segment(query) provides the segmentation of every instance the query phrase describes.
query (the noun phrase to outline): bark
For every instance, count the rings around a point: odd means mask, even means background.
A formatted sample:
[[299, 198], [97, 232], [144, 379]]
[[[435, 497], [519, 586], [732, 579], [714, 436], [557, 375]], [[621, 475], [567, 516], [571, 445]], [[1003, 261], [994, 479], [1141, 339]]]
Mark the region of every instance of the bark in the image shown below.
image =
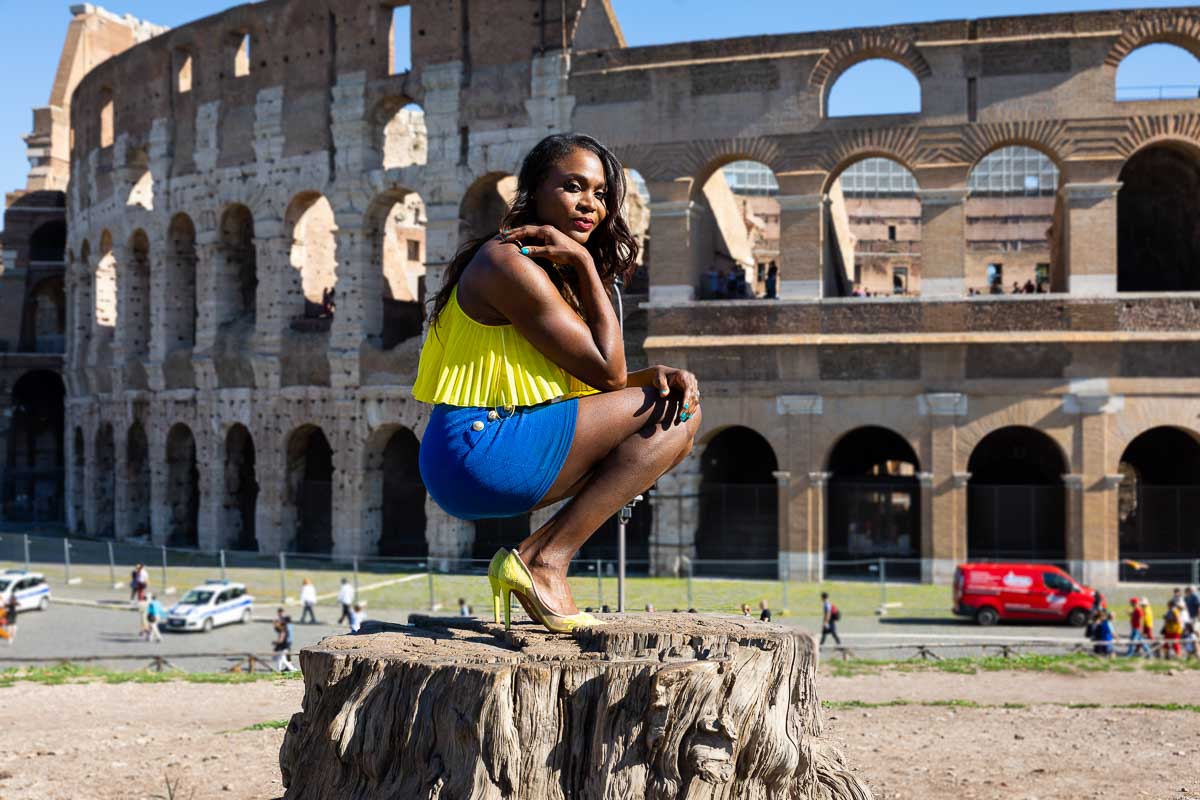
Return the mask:
[[531, 623], [514, 624], [513, 630], [471, 619], [412, 616], [409, 626], [377, 623], [354, 635], [330, 637], [299, 654], [305, 682], [303, 710], [291, 719], [279, 757], [287, 798], [440, 798], [444, 800], [587, 800], [684, 799], [870, 800], [870, 793], [845, 765], [839, 752], [821, 736], [822, 721], [815, 685], [817, 650], [812, 637], [792, 629], [740, 618], [690, 614], [638, 615], [569, 636], [550, 635]]

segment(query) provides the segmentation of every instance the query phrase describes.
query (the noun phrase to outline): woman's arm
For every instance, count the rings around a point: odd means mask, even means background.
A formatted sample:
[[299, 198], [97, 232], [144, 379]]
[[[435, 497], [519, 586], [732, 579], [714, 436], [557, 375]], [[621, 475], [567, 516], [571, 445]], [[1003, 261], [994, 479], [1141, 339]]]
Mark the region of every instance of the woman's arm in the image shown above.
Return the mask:
[[[514, 244], [490, 244], [480, 251], [480, 265], [485, 268], [469, 274], [469, 293], [484, 302], [507, 320], [540, 351], [577, 378], [602, 391], [614, 391], [625, 387], [627, 380], [625, 356], [619, 321], [587, 250], [550, 226], [529, 227], [512, 230], [509, 237], [521, 241], [537, 239], [547, 243], [540, 247], [527, 247], [529, 254], [522, 254]], [[569, 306], [544, 270], [533, 261], [533, 257], [543, 257], [574, 269], [578, 281], [580, 301], [587, 318], [586, 322]]]

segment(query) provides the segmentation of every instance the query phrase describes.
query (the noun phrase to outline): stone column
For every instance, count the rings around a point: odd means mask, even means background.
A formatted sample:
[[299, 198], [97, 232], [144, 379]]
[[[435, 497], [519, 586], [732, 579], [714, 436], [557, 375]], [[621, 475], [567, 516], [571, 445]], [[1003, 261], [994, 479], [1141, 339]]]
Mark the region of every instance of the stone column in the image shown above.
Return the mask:
[[651, 532], [649, 542], [650, 571], [652, 575], [676, 575], [682, 572], [684, 558], [695, 560], [695, 541], [699, 523], [699, 501], [702, 478], [700, 458], [704, 448], [697, 444], [690, 455], [672, 470], [660, 477], [649, 499], [653, 509]]
[[215, 552], [224, 546], [223, 535], [224, 458], [223, 443], [220, 439], [220, 425], [211, 402], [201, 400], [197, 409], [197, 420], [204, 420], [206, 424], [197, 424], [194, 431], [198, 476], [198, 515], [197, 526], [199, 550]]
[[89, 414], [82, 422], [84, 449], [84, 465], [83, 470], [84, 488], [84, 503], [83, 507], [84, 515], [83, 526], [85, 532], [95, 535], [98, 531], [97, 520], [97, 494], [98, 488], [95, 439], [96, 435], [96, 425]]
[[122, 540], [129, 534], [133, 527], [130, 521], [132, 505], [130, 495], [131, 483], [128, 479], [128, 430], [132, 421], [123, 417], [113, 420], [114, 432], [114, 535], [117, 540]]
[[823, 296], [822, 235], [825, 203], [823, 195], [819, 194], [785, 195], [777, 197], [780, 209], [780, 276], [779, 297], [786, 299], [817, 298]]
[[[381, 333], [381, 265], [372, 260], [367, 232], [362, 223], [362, 215], [358, 211], [338, 213], [336, 221], [336, 252], [337, 256], [336, 307], [329, 340], [330, 384], [335, 390], [359, 386], [359, 348], [368, 337]], [[369, 328], [367, 320], [374, 320], [376, 324]]]
[[1074, 382], [1072, 386], [1075, 391], [1064, 396], [1062, 411], [1077, 418], [1073, 462], [1078, 480], [1077, 497], [1068, 492], [1067, 555], [1073, 575], [1086, 583], [1109, 585], [1117, 583], [1119, 575], [1119, 532], [1117, 520], [1117, 488], [1120, 480], [1106, 474], [1108, 465], [1108, 431], [1110, 416], [1124, 409], [1124, 396], [1109, 394], [1107, 381], [1086, 380]]
[[[922, 495], [929, 494], [929, 509], [922, 508], [922, 536], [921, 549], [923, 581], [941, 584], [952, 582], [955, 566], [966, 559], [967, 547], [965, 516], [965, 483], [960, 487], [956, 481], [943, 480], [939, 485], [933, 477], [927, 493], [923, 486]], [[960, 393], [930, 393], [918, 396], [917, 413], [929, 419], [929, 451], [931, 460], [927, 467], [927, 473], [933, 476], [953, 476], [958, 472], [955, 461], [958, 421], [968, 413], [968, 397]]]
[[778, 470], [771, 472], [777, 483], [777, 515], [779, 550], [779, 557], [777, 567], [779, 580], [792, 580], [790, 559], [788, 555], [788, 547], [791, 532], [790, 519], [791, 497], [791, 472], [786, 470]]
[[331, 444], [334, 448], [333, 457], [333, 468], [332, 524], [334, 533], [333, 555], [345, 558], [366, 554], [362, 525], [365, 502], [365, 466], [364, 450], [366, 443], [364, 436], [357, 435], [357, 402], [351, 398], [336, 401], [335, 408], [338, 429]]
[[172, 262], [167, 253], [167, 242], [164, 230], [155, 234], [150, 242], [150, 321], [150, 334], [145, 365], [148, 385], [152, 391], [159, 392], [164, 391], [166, 387], [163, 371], [163, 364], [167, 355], [170, 338], [168, 316], [170, 311], [168, 301], [169, 284], [168, 265]]
[[164, 421], [156, 420], [147, 426], [148, 459], [150, 466], [151, 490], [151, 539], [155, 545], [166, 545], [170, 530], [171, 516], [169, 470], [166, 454], [166, 430]]
[[127, 355], [131, 350], [129, 340], [132, 330], [125, 324], [130, 318], [129, 308], [131, 304], [130, 279], [133, 266], [131, 249], [126, 241], [113, 244], [113, 254], [121, 268], [116, 273], [116, 312], [117, 324], [114, 329], [112, 342], [112, 392], [115, 397], [121, 397], [127, 384]]
[[811, 429], [815, 418], [823, 413], [823, 396], [814, 394], [799, 395], [779, 395], [776, 399], [776, 413], [787, 421], [787, 446], [786, 463], [791, 467], [786, 489], [780, 496], [780, 512], [781, 524], [787, 523], [781, 538], [780, 560], [787, 563], [781, 566], [793, 580], [814, 581], [815, 565], [819, 564], [820, 554], [815, 548], [814, 530], [811, 526], [813, 497], [807, 480], [802, 479], [807, 473], [807, 465], [811, 463], [810, 452]]
[[1065, 540], [1068, 569], [1077, 580], [1082, 580], [1085, 564], [1083, 548], [1084, 527], [1083, 501], [1084, 497], [1084, 476], [1078, 473], [1062, 474], [1065, 514]]
[[426, 525], [425, 532], [429, 550], [429, 558], [437, 570], [448, 571], [454, 568], [458, 561], [471, 558], [475, 535], [475, 528], [472, 522], [453, 517], [446, 513], [431, 497], [427, 496], [425, 504]]
[[[925, 556], [926, 542], [933, 543], [933, 506], [934, 472], [923, 471], [916, 474], [919, 486], [919, 492], [917, 500], [920, 525], [919, 534], [920, 538], [921, 566], [921, 574], [922, 582], [933, 582], [933, 559]], [[927, 576], [926, 565], [929, 565]]]
[[808, 516], [807, 525], [809, 532], [807, 573], [810, 580], [816, 582], [824, 580], [825, 568], [825, 556], [827, 549], [826, 533], [827, 519], [827, 484], [833, 473], [825, 471], [808, 472]]
[[949, 297], [961, 297], [966, 294], [965, 279], [966, 260], [965, 239], [965, 199], [968, 192], [965, 188], [918, 189], [922, 216], [921, 241], [921, 296], [926, 298]]
[[255, 513], [255, 530], [260, 553], [276, 554], [290, 544], [294, 532], [283, 530], [283, 505], [287, 494], [285, 463], [285, 455], [269, 432], [260, 430], [254, 433], [257, 481], [259, 488]]
[[1117, 293], [1118, 263], [1117, 238], [1117, 194], [1122, 184], [1118, 182], [1066, 183], [1061, 190], [1065, 212], [1062, 255], [1066, 265], [1066, 286], [1051, 286], [1056, 291], [1068, 291], [1073, 295], [1096, 296], [1111, 296]]
[[220, 320], [223, 315], [222, 303], [226, 300], [221, 284], [226, 277], [223, 273], [223, 261], [217, 229], [197, 230], [196, 239], [197, 268], [196, 275], [197, 309], [196, 333], [192, 361], [196, 389], [214, 391], [218, 386], [213, 352], [216, 342]]
[[679, 303], [693, 300], [704, 268], [697, 265], [694, 245], [698, 224], [702, 218], [701, 207], [691, 199], [691, 180], [649, 181], [648, 186], [652, 201], [650, 205], [650, 235], [653, 249], [649, 300], [653, 303]]
[[256, 293], [256, 325], [252, 363], [255, 376], [255, 385], [258, 390], [278, 390], [280, 383], [280, 368], [279, 359], [282, 346], [283, 333], [292, 312], [287, 303], [288, 296], [282, 290], [285, 285], [284, 279], [293, 280], [289, 258], [291, 241], [284, 233], [281, 220], [256, 220], [254, 242], [258, 283]]

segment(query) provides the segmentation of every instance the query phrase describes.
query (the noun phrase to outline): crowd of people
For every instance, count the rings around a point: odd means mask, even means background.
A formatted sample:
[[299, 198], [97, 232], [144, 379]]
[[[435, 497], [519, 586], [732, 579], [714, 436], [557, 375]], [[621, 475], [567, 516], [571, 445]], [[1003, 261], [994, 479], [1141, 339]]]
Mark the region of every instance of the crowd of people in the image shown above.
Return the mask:
[[778, 266], [772, 261], [769, 265], [759, 267], [758, 279], [763, 285], [763, 294], [759, 295], [754, 286], [747, 281], [745, 269], [738, 267], [718, 270], [713, 266], [705, 272], [702, 293], [703, 299], [753, 299], [761, 297], [765, 299], [776, 299], [778, 295]]
[[1176, 588], [1164, 609], [1160, 626], [1156, 629], [1154, 608], [1147, 597], [1133, 597], [1129, 599], [1127, 648], [1122, 652], [1118, 640], [1117, 626], [1114, 613], [1100, 601], [1094, 609], [1086, 631], [1088, 638], [1094, 642], [1093, 649], [1096, 654], [1110, 657], [1120, 655], [1127, 657], [1142, 656], [1169, 659], [1200, 659], [1196, 626], [1200, 616], [1200, 594], [1190, 585], [1186, 590]]
[[1049, 293], [1049, 284], [1044, 281], [1036, 282], [1030, 278], [1023, 284], [1014, 280], [1010, 291], [1006, 292], [1003, 285], [999, 282], [991, 283], [985, 291], [973, 288], [968, 289], [968, 296], [978, 296], [986, 294], [996, 295], [1001, 294], [1042, 294]]

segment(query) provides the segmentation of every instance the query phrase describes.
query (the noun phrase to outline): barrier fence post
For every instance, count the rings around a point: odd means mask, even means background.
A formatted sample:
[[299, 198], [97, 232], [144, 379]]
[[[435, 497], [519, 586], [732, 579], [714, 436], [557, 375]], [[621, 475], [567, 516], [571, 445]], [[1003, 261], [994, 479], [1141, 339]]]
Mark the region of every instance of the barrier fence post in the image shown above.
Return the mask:
[[431, 612], [435, 610], [435, 592], [433, 568], [432, 560], [428, 560], [426, 565], [427, 569], [427, 573], [429, 596], [429, 609]]
[[879, 560], [879, 569], [881, 596], [880, 605], [881, 613], [885, 613], [887, 606], [886, 570], [886, 559], [881, 557]]
[[286, 555], [282, 550], [279, 554], [280, 586], [280, 603], [282, 604], [286, 603]]
[[226, 558], [224, 549], [219, 550], [220, 566], [220, 572], [222, 581], [227, 580], [226, 571]]
[[598, 599], [598, 607], [604, 606], [603, 595], [602, 568], [602, 561], [598, 558], [595, 565], [597, 581]]
[[65, 583], [69, 585], [71, 579], [70, 572], [69, 539], [63, 538], [63, 544]]
[[168, 565], [167, 549], [165, 545], [160, 546], [161, 554], [161, 576], [162, 578], [160, 591], [165, 593], [168, 583]]
[[115, 577], [115, 567], [113, 546], [111, 541], [106, 543], [107, 545], [107, 552], [110, 571], [110, 585], [115, 586], [116, 582]]
[[25, 568], [27, 572], [31, 570], [30, 547], [30, 542], [28, 534], [23, 535], [24, 554]]

